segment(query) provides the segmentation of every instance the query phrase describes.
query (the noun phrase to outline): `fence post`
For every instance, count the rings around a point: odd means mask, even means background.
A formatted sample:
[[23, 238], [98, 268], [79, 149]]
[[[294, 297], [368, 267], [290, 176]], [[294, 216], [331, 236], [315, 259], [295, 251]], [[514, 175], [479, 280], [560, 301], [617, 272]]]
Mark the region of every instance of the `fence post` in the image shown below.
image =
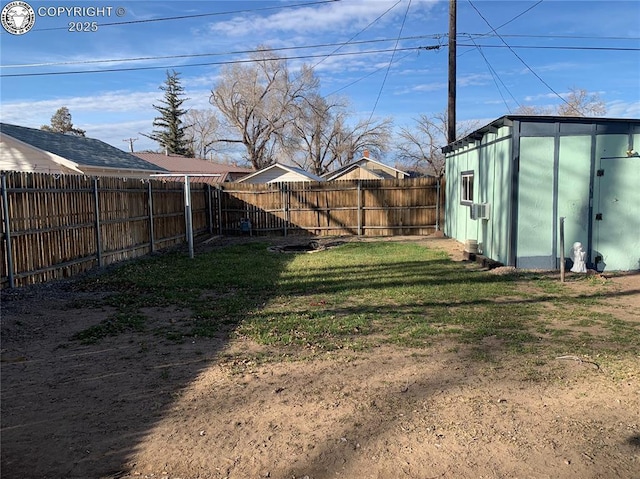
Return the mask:
[[357, 220], [358, 236], [362, 236], [362, 194], [361, 181], [359, 178], [357, 181]]
[[102, 251], [101, 236], [100, 213], [100, 209], [98, 187], [98, 177], [94, 177], [93, 188], [94, 197], [95, 215], [95, 224], [96, 238], [97, 256], [98, 264], [101, 268], [104, 264], [103, 263]]
[[286, 184], [283, 184], [282, 190], [283, 192], [282, 198], [283, 203], [284, 223], [283, 228], [284, 226], [284, 235], [286, 238], [288, 233], [289, 211], [289, 192]]
[[10, 288], [14, 288], [15, 286], [12, 246], [10, 228], [9, 210], [7, 189], [6, 174], [1, 174], [1, 182], [3, 205], [4, 214], [5, 232], [6, 255], [7, 261], [7, 270], [9, 285]]
[[218, 212], [218, 234], [222, 236], [223, 227], [222, 204], [222, 186], [220, 185], [216, 185], [217, 206]]
[[437, 180], [436, 187], [437, 191], [436, 208], [436, 231], [439, 231], [440, 229], [439, 221], [440, 217], [440, 203], [441, 197], [441, 179], [440, 176]]
[[184, 175], [184, 189], [185, 211], [185, 222], [186, 236], [188, 244], [189, 252], [189, 256], [192, 260], [194, 257], [193, 234], [192, 219], [190, 185], [190, 180], [188, 175]]
[[148, 186], [148, 197], [149, 219], [149, 224], [150, 246], [150, 252], [154, 253], [155, 249], [154, 225], [153, 206], [153, 198], [152, 183], [149, 179]]
[[208, 232], [210, 235], [213, 234], [213, 221], [212, 200], [211, 196], [212, 194], [212, 189], [210, 184], [206, 184], [207, 205], [208, 217]]

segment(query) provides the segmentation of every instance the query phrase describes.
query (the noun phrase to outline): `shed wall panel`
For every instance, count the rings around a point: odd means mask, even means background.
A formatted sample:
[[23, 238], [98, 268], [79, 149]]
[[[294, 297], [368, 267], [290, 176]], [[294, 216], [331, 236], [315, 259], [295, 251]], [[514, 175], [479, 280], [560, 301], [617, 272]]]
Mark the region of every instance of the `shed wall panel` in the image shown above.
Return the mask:
[[[594, 214], [600, 214], [602, 219], [594, 221], [594, 246], [591, 259], [594, 263], [597, 257], [602, 259], [595, 265], [600, 271], [613, 270], [640, 270], [640, 187], [640, 157], [634, 156], [628, 157], [626, 152], [629, 142], [629, 135], [597, 136], [596, 149], [599, 160], [597, 168], [602, 170], [602, 176], [597, 176], [595, 181]], [[640, 145], [640, 135], [633, 135], [633, 145]]]
[[511, 193], [511, 148], [512, 142], [510, 137], [489, 146], [490, 153], [489, 158], [490, 162], [487, 166], [488, 181], [487, 185], [486, 200], [490, 205], [490, 219], [486, 222], [488, 229], [486, 239], [486, 245], [483, 245], [483, 254], [502, 263], [507, 264], [508, 259], [510, 232], [509, 223], [509, 217]]
[[[570, 258], [573, 242], [581, 242], [586, 252], [589, 239], [589, 204], [592, 136], [571, 136], [559, 138], [558, 189], [558, 206], [557, 217], [565, 217], [565, 257]], [[558, 252], [560, 251], [559, 236], [558, 234]]]
[[[483, 254], [503, 263], [507, 263], [510, 237], [509, 215], [511, 192], [511, 156], [512, 140], [509, 127], [502, 127], [495, 133], [487, 133], [479, 145], [470, 145], [460, 150], [454, 155], [448, 158], [446, 165], [447, 189], [447, 200], [445, 212], [445, 234], [463, 243], [469, 239], [478, 241], [479, 249]], [[488, 220], [471, 220], [468, 206], [460, 205], [460, 176], [463, 171], [474, 171], [474, 203], [489, 203], [491, 212]]]
[[533, 137], [521, 138], [519, 181], [518, 194], [517, 253], [516, 266], [520, 268], [531, 268], [554, 269], [557, 264], [553, 255], [553, 202], [554, 164], [554, 138], [545, 137], [531, 138]]

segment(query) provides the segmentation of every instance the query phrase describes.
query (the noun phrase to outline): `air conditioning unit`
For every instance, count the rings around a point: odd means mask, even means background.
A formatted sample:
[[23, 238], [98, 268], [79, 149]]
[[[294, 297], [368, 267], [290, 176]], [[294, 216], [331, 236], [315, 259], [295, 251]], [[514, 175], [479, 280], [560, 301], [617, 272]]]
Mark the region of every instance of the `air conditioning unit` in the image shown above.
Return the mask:
[[470, 219], [474, 220], [478, 220], [482, 219], [487, 220], [489, 219], [490, 211], [490, 203], [472, 203], [470, 206]]

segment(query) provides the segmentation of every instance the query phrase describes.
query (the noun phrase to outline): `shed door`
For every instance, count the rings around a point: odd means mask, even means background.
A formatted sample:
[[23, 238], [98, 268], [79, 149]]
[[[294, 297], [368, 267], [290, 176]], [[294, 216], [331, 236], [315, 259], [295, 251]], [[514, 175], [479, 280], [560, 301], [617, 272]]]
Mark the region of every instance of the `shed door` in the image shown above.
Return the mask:
[[610, 270], [640, 270], [640, 157], [628, 158], [601, 158], [596, 178], [593, 210], [594, 218], [594, 231], [592, 259], [599, 271]]

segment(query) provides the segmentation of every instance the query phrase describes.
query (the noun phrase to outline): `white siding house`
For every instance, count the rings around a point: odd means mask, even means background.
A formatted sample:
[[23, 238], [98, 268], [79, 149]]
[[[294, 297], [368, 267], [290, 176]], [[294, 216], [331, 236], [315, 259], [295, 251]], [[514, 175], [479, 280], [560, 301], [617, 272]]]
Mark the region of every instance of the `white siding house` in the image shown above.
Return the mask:
[[316, 181], [321, 182], [325, 179], [307, 172], [298, 167], [276, 163], [240, 179], [239, 178], [238, 183], [259, 184], [286, 182], [307, 182]]
[[96, 139], [51, 132], [4, 123], [0, 123], [0, 170], [57, 174], [79, 174], [89, 176], [104, 176], [138, 178], [148, 178], [151, 174], [168, 172], [163, 168], [155, 165], [122, 150]]

